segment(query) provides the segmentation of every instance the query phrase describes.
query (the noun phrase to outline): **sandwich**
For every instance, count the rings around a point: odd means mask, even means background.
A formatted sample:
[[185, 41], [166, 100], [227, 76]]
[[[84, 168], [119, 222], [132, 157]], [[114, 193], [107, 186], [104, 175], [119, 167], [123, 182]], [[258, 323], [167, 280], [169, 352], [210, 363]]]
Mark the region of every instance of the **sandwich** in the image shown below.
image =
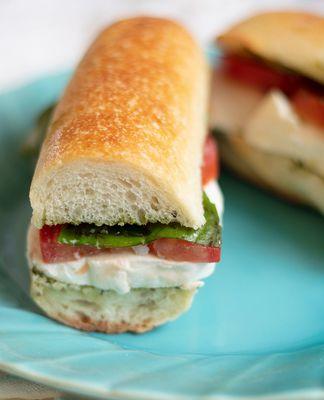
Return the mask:
[[294, 202], [310, 206], [324, 214], [324, 54], [321, 47], [324, 42], [324, 18], [302, 12], [269, 12], [254, 16], [239, 23], [218, 37], [217, 44], [222, 52], [221, 58], [213, 73], [213, 83], [211, 107], [211, 126], [218, 139], [221, 158], [225, 165], [244, 178], [264, 188], [269, 189]]
[[56, 320], [79, 329], [112, 333], [146, 331], [178, 316], [189, 308], [193, 298], [203, 279], [212, 274], [216, 262], [220, 260], [221, 230], [219, 215], [222, 211], [222, 195], [217, 184], [217, 149], [214, 140], [207, 136], [208, 70], [202, 51], [184, 28], [169, 20], [145, 17], [138, 17], [117, 22], [103, 31], [91, 46], [80, 63], [53, 112], [40, 153], [30, 189], [30, 199], [33, 212], [28, 235], [28, 256], [31, 279], [31, 296], [44, 312]]

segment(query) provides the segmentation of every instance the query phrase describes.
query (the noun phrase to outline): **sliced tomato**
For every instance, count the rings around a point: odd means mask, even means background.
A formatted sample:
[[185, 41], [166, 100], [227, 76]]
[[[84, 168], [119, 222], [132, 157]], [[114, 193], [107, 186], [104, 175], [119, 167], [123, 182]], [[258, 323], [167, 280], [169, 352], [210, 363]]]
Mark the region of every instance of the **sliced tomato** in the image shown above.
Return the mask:
[[150, 251], [158, 257], [168, 260], [181, 261], [208, 263], [213, 262], [218, 262], [220, 259], [220, 247], [215, 247], [205, 246], [183, 240], [177, 239], [166, 239], [159, 239], [149, 244]]
[[218, 152], [217, 144], [214, 138], [210, 134], [206, 140], [204, 148], [203, 160], [202, 171], [202, 182], [205, 186], [209, 181], [213, 180], [218, 179], [219, 175]]
[[57, 225], [51, 226], [45, 225], [39, 232], [40, 246], [42, 257], [44, 262], [47, 263], [65, 262], [79, 259], [81, 257], [93, 255], [101, 253], [109, 249], [97, 249], [96, 247], [86, 246], [76, 246], [58, 243], [58, 238], [63, 225]]
[[[78, 259], [81, 257], [88, 256], [110, 251], [110, 249], [98, 249], [94, 247], [84, 245], [82, 246], [76, 246], [59, 243], [58, 240], [62, 225], [49, 226], [45, 225], [39, 232], [41, 253], [44, 262], [48, 263], [65, 262]], [[220, 250], [219, 248], [208, 247], [177, 239], [160, 239], [149, 245], [153, 253], [163, 258], [180, 261], [203, 262], [215, 262], [219, 260]], [[205, 144], [204, 151], [202, 171], [202, 180], [204, 185], [210, 181], [218, 178], [219, 173], [218, 164], [218, 152], [216, 142], [212, 136], [208, 136]]]
[[324, 127], [324, 98], [316, 93], [305, 89], [301, 89], [296, 92], [296, 94], [292, 96], [292, 102], [295, 109], [300, 116], [304, 119], [319, 126]]
[[[205, 246], [178, 239], [158, 239], [148, 245], [151, 253], [161, 258], [168, 260], [195, 262], [218, 262], [220, 259], [220, 248]], [[62, 225], [57, 225], [53, 226], [44, 226], [39, 232], [41, 253], [44, 263], [55, 263], [66, 262], [76, 260], [82, 257], [100, 254], [110, 252], [110, 249], [99, 249], [89, 246], [75, 246], [62, 244], [57, 241]]]
[[231, 54], [225, 56], [222, 64], [222, 68], [225, 73], [233, 78], [249, 85], [253, 85], [264, 91], [266, 91], [272, 88], [277, 88], [279, 89], [289, 96], [297, 90], [305, 80], [298, 75], [277, 69], [260, 61], [250, 58], [238, 55]]

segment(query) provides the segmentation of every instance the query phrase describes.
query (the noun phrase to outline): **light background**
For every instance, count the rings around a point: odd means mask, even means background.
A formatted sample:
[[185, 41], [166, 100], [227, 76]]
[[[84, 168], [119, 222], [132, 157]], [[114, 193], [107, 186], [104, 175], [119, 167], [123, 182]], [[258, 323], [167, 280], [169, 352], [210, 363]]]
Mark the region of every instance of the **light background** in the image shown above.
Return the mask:
[[203, 44], [209, 41], [218, 32], [228, 25], [244, 16], [261, 9], [270, 9], [283, 8], [287, 9], [298, 8], [306, 9], [324, 13], [324, 0], [0, 0], [0, 90], [6, 90], [14, 87], [45, 74], [67, 69], [74, 66], [90, 42], [101, 28], [115, 19], [138, 14], [147, 14], [171, 17], [182, 21]]
[[[288, 9], [304, 9], [324, 14], [324, 0], [0, 0], [0, 91], [6, 91], [44, 75], [73, 68], [91, 41], [100, 29], [115, 19], [140, 14], [165, 16], [177, 19], [185, 24], [202, 44], [206, 45], [215, 35], [227, 26], [243, 17], [259, 10]], [[0, 375], [0, 398], [22, 397], [28, 399], [43, 398], [56, 395], [50, 390], [41, 388], [5, 375]]]

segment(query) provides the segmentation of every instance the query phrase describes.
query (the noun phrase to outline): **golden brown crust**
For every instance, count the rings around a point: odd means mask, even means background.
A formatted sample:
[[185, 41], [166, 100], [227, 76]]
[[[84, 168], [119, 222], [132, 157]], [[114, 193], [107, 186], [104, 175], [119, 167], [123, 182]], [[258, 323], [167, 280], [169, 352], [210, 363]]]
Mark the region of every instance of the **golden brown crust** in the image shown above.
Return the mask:
[[111, 334], [115, 334], [127, 332], [139, 333], [143, 333], [153, 329], [156, 326], [149, 319], [146, 321], [139, 324], [133, 324], [128, 322], [124, 322], [114, 323], [107, 321], [101, 321], [95, 320], [88, 318], [73, 319], [66, 316], [60, 313], [56, 314], [48, 315], [52, 318], [66, 325], [73, 327], [73, 328], [90, 332], [99, 332]]
[[30, 290], [31, 296], [38, 306], [49, 316], [77, 329], [110, 333], [117, 333], [129, 331], [138, 333], [147, 331], [176, 318], [190, 308], [196, 289], [182, 289], [177, 287], [167, 288], [147, 288], [133, 289], [124, 295], [111, 290], [101, 290], [91, 286], [83, 286], [71, 284], [67, 284], [51, 278], [37, 271], [37, 267], [33, 267], [33, 261], [29, 258], [31, 286]]
[[321, 82], [324, 83], [324, 54], [323, 50], [324, 34], [324, 18], [318, 15], [315, 15], [304, 12], [287, 12], [269, 12], [256, 15], [249, 18], [235, 25], [226, 32], [218, 37], [218, 44], [227, 51], [240, 53], [247, 51], [266, 59], [283, 65]]
[[71, 163], [85, 160], [103, 163], [129, 166], [146, 175], [153, 181], [173, 194], [177, 193], [178, 201], [192, 202], [191, 219], [192, 225], [203, 224], [203, 211], [201, 205], [200, 165], [202, 156], [202, 148], [206, 132], [207, 76], [207, 69], [202, 52], [185, 29], [174, 22], [156, 18], [139, 17], [118, 22], [103, 31], [92, 45], [78, 67], [55, 111], [51, 125], [41, 151], [31, 189], [32, 206], [40, 207], [36, 194], [43, 182], [42, 178]]

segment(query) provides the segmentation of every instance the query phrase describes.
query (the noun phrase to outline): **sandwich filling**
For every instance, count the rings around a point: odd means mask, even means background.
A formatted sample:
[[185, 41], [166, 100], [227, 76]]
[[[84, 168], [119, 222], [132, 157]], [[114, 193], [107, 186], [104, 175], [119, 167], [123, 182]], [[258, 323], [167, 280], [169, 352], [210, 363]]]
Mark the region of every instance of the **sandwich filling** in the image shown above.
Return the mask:
[[214, 119], [212, 123], [215, 128], [229, 135], [238, 134], [249, 144], [259, 150], [268, 153], [285, 157], [317, 176], [324, 179], [324, 165], [323, 161], [324, 145], [324, 107], [323, 86], [318, 83], [291, 71], [262, 61], [256, 58], [229, 54], [224, 56], [220, 66], [214, 76], [214, 89], [217, 94], [213, 99]]
[[[131, 247], [117, 248], [95, 254], [83, 255], [76, 259], [56, 262], [44, 262], [39, 239], [39, 231], [31, 226], [30, 236], [31, 248], [31, 258], [33, 262], [33, 267], [48, 277], [65, 283], [81, 285], [89, 285], [104, 290], [114, 290], [120, 293], [126, 293], [135, 288], [179, 287], [189, 289], [201, 286], [201, 280], [207, 277], [213, 273], [215, 264], [208, 262], [196, 262], [168, 260], [151, 253], [148, 245], [139, 245]], [[219, 187], [216, 182], [210, 181], [204, 189], [221, 214], [223, 207], [223, 198]]]
[[31, 226], [29, 237], [30, 258], [35, 269], [48, 277], [65, 283], [81, 285], [88, 285], [105, 290], [114, 290], [120, 293], [126, 293], [135, 288], [151, 288], [170, 287], [195, 288], [202, 284], [201, 280], [212, 274], [215, 262], [219, 261], [220, 255], [220, 237], [221, 231], [218, 213], [222, 214], [223, 208], [223, 198], [219, 187], [215, 180], [218, 176], [216, 143], [210, 136], [206, 141], [202, 171], [202, 178], [204, 189], [203, 202], [205, 214], [205, 224], [197, 230], [174, 224], [165, 225], [157, 223], [144, 225], [104, 226], [99, 227], [94, 225], [84, 224], [76, 226], [72, 225], [65, 225], [45, 226], [39, 230]]

